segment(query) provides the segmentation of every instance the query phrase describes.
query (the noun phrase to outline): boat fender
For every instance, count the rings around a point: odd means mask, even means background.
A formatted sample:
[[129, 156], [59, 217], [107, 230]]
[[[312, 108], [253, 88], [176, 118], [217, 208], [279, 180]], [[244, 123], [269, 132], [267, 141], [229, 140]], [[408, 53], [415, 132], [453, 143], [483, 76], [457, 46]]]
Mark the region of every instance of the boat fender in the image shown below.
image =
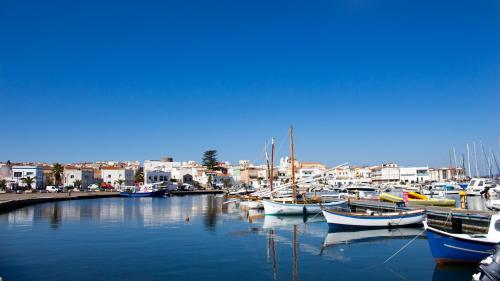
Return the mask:
[[306, 206], [303, 206], [303, 213], [304, 215], [307, 214], [307, 210]]
[[375, 215], [375, 212], [368, 209], [367, 208], [366, 212], [368, 215], [373, 216]]

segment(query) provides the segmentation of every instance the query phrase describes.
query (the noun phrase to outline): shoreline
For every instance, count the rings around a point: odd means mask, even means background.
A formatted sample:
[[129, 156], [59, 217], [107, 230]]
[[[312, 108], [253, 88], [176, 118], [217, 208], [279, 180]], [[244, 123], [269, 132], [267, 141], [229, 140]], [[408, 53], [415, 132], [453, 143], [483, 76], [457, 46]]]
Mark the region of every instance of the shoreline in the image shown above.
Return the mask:
[[36, 193], [20, 194], [10, 193], [0, 194], [0, 214], [6, 213], [25, 207], [36, 204], [42, 203], [71, 200], [92, 199], [102, 198], [119, 197], [119, 192], [72, 192], [70, 197], [68, 193]]

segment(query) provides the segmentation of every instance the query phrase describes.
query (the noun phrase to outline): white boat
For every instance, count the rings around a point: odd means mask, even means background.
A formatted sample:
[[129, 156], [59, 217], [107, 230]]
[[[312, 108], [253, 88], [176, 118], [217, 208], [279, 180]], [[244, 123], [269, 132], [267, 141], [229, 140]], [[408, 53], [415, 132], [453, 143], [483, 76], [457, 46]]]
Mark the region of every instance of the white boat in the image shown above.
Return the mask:
[[387, 213], [377, 213], [372, 211], [368, 211], [365, 213], [356, 213], [339, 211], [329, 210], [323, 210], [323, 214], [331, 230], [334, 230], [340, 228], [386, 228], [418, 225], [422, 224], [426, 210], [403, 211]]
[[485, 205], [490, 210], [500, 211], [500, 199], [491, 199], [487, 201]]
[[356, 231], [341, 231], [329, 232], [326, 237], [324, 243], [324, 247], [335, 245], [351, 243], [362, 242], [366, 242], [375, 240], [392, 239], [412, 238], [418, 235], [423, 235], [423, 231], [422, 228], [399, 228], [397, 229], [376, 229]]
[[261, 209], [264, 207], [262, 201], [260, 200], [250, 200], [248, 201], [241, 201], [240, 204], [240, 208], [247, 209]]
[[317, 223], [325, 221], [324, 217], [312, 215], [313, 216], [281, 216], [278, 215], [274, 216], [265, 216], [264, 221], [262, 228], [265, 229], [271, 229], [285, 227], [295, 225], [299, 225], [307, 223]]
[[268, 200], [262, 200], [264, 206], [264, 210], [266, 215], [293, 215], [312, 214], [316, 214], [321, 212], [322, 208], [331, 208], [340, 207], [346, 204], [347, 201], [343, 200], [325, 203], [315, 203], [305, 204], [288, 202], [282, 201], [280, 202]]
[[484, 191], [486, 187], [490, 187], [489, 188], [493, 187], [491, 182], [484, 178], [472, 178], [470, 182], [466, 189], [466, 191], [467, 195], [476, 196], [480, 196], [483, 191]]

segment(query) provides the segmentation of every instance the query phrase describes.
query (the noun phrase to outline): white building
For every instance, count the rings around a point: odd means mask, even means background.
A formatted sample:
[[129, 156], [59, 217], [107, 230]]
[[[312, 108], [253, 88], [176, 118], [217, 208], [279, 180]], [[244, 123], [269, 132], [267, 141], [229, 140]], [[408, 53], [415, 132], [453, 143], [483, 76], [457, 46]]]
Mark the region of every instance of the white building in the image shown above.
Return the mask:
[[145, 184], [161, 182], [170, 182], [171, 178], [171, 174], [170, 172], [160, 171], [156, 170], [158, 171], [144, 171], [144, 182]]
[[384, 164], [381, 166], [372, 167], [371, 169], [372, 173], [371, 172], [372, 181], [375, 182], [399, 182], [400, 175], [399, 174], [399, 168], [397, 164], [393, 163], [387, 163], [389, 164]]
[[39, 189], [43, 188], [43, 173], [41, 167], [37, 166], [13, 166], [12, 169], [12, 183], [17, 186], [24, 187], [28, 186], [23, 182], [22, 178], [30, 177], [35, 179], [34, 180], [33, 184], [31, 184], [31, 188], [34, 188]]
[[128, 186], [133, 185], [135, 180], [134, 176], [135, 176], [134, 170], [120, 167], [102, 167], [101, 170], [101, 175], [103, 182], [107, 183], [116, 187], [116, 186], [120, 186], [119, 181], [123, 181], [122, 186]]
[[430, 178], [429, 167], [401, 167], [400, 166], [399, 171], [400, 176], [399, 181], [405, 183], [421, 183], [430, 181]]
[[90, 185], [94, 183], [94, 173], [93, 169], [89, 168], [89, 169], [82, 168], [69, 166], [64, 167], [63, 178], [63, 185], [66, 186], [74, 186], [74, 184], [76, 180], [80, 180], [81, 182], [81, 188], [86, 188]]

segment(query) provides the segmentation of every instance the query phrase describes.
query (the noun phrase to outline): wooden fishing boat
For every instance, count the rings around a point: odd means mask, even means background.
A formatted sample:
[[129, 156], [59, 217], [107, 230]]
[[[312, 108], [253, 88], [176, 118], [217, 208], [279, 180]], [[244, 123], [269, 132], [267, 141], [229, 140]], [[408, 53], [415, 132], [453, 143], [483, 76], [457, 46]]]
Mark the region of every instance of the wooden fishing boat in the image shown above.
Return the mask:
[[426, 229], [427, 239], [433, 255], [437, 263], [476, 263], [494, 253], [495, 247], [500, 241], [500, 214], [496, 214], [491, 216], [489, 229], [487, 234], [478, 234], [452, 233], [429, 226], [425, 220], [424, 223], [424, 228]]
[[290, 127], [290, 137], [291, 159], [291, 182], [292, 194], [291, 198], [282, 198], [273, 200], [273, 197], [269, 200], [263, 200], [264, 210], [266, 215], [292, 215], [315, 214], [320, 213], [323, 208], [332, 208], [343, 205], [347, 202], [343, 200], [325, 203], [312, 200], [308, 200], [305, 198], [306, 194], [304, 192], [302, 200], [298, 200], [295, 181], [295, 165], [294, 154], [293, 131], [293, 127]]
[[266, 215], [293, 215], [312, 214], [316, 214], [321, 212], [322, 208], [332, 208], [345, 206], [348, 201], [342, 200], [325, 203], [297, 203], [289, 202], [289, 203], [281, 201], [281, 202], [269, 200], [263, 200], [264, 209]]
[[425, 214], [425, 210], [415, 210], [411, 211], [401, 210], [397, 212], [383, 213], [379, 213], [371, 211], [367, 211], [366, 213], [357, 213], [340, 211], [330, 210], [323, 210], [323, 214], [331, 230], [346, 228], [385, 228], [400, 227], [421, 225]]

